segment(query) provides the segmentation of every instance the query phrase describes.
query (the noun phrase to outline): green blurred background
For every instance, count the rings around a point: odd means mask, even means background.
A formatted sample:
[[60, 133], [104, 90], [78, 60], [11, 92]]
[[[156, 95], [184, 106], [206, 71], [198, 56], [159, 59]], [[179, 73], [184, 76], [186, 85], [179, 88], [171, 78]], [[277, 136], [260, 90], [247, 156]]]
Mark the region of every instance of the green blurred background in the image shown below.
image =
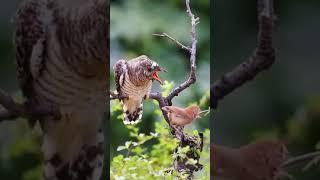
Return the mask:
[[[181, 42], [188, 45], [190, 44], [190, 19], [185, 10], [185, 5], [184, 1], [178, 0], [165, 0], [161, 1], [151, 0], [137, 0], [133, 1], [125, 0], [111, 0], [111, 25], [110, 29], [111, 41], [110, 81], [111, 89], [115, 90], [113, 67], [117, 60], [122, 59], [131, 59], [143, 54], [147, 55], [169, 71], [166, 73], [159, 73], [160, 77], [169, 82], [173, 81], [176, 85], [181, 83], [186, 80], [189, 75], [190, 64], [189, 61], [189, 54], [182, 50], [169, 40], [163, 38], [152, 36], [153, 33], [167, 33]], [[210, 28], [209, 21], [210, 8], [208, 0], [198, 0], [196, 1], [190, 1], [194, 14], [200, 17], [200, 23], [197, 27], [198, 35], [197, 70], [197, 80], [196, 84], [192, 86], [175, 98], [173, 102], [174, 105], [185, 107], [191, 103], [198, 102], [209, 90], [210, 74], [210, 43], [209, 38]], [[111, 119], [111, 158], [120, 153], [116, 151], [117, 147], [124, 144], [128, 139], [128, 130], [121, 120], [117, 119], [120, 112], [112, 114]], [[155, 110], [160, 108], [149, 100], [144, 103], [144, 112], [142, 122], [137, 125], [144, 133], [154, 132], [154, 126], [155, 122], [160, 120], [154, 113]], [[210, 127], [209, 115], [189, 126], [190, 129], [196, 129], [203, 130]], [[154, 91], [161, 90], [159, 83], [155, 82], [153, 86]], [[207, 105], [201, 108], [208, 108], [208, 103]]]
[[[253, 81], [238, 89], [221, 101], [218, 109], [214, 116], [213, 130], [211, 139], [214, 143], [237, 147], [260, 138], [279, 138], [287, 140], [289, 144], [290, 155], [296, 155], [315, 150], [315, 146], [320, 139], [320, 71], [320, 50], [319, 46], [320, 36], [320, 25], [319, 21], [320, 15], [320, 1], [312, 0], [305, 1], [297, 0], [275, 0], [277, 18], [274, 36], [274, 45], [276, 49], [276, 61], [270, 70], [262, 73]], [[226, 72], [230, 70], [243, 61], [251, 54], [256, 42], [257, 23], [256, 18], [256, 1], [250, 0], [237, 1], [233, 0], [215, 0], [213, 3], [211, 27], [211, 38], [213, 70], [211, 77], [212, 82]], [[300, 171], [301, 165], [289, 172], [300, 180], [319, 180], [320, 173], [318, 167], [304, 173]]]

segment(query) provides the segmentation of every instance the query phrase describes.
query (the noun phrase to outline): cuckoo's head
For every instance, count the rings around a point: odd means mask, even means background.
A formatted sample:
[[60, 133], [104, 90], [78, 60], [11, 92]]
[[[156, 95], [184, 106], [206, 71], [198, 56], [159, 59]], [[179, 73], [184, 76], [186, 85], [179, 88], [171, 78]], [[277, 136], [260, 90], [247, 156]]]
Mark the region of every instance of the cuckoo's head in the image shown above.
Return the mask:
[[143, 74], [149, 79], [151, 80], [155, 80], [159, 82], [160, 84], [164, 84], [163, 83], [161, 79], [158, 74], [159, 71], [167, 72], [164, 68], [160, 67], [156, 62], [148, 58], [148, 57], [144, 55], [139, 57], [140, 59], [141, 66], [143, 70]]

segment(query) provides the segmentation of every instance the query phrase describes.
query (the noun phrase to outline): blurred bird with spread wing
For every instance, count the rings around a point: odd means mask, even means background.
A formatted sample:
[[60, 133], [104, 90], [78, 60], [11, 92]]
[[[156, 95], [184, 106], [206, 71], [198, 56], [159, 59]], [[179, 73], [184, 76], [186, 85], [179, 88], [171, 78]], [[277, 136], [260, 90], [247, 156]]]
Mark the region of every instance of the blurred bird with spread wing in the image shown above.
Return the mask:
[[171, 124], [183, 126], [189, 124], [196, 119], [201, 117], [200, 114], [207, 111], [201, 111], [201, 109], [196, 105], [191, 105], [186, 108], [182, 108], [174, 106], [164, 106], [162, 109], [168, 113], [168, 116]]
[[141, 120], [143, 112], [143, 106], [142, 102], [143, 98], [148, 99], [151, 92], [152, 84], [154, 80], [158, 81], [161, 85], [163, 83], [158, 74], [159, 71], [163, 71], [166, 72], [166, 70], [158, 65], [157, 63], [145, 55], [142, 55], [136, 58], [127, 61], [122, 59], [117, 61], [114, 67], [115, 74], [116, 88], [118, 93], [123, 96], [128, 97], [122, 100], [123, 104], [124, 118], [124, 124], [136, 124]]
[[218, 179], [219, 178], [233, 180], [260, 180], [262, 179], [267, 180], [271, 180], [276, 179], [282, 177], [288, 177], [288, 174], [283, 170], [281, 166], [287, 159], [288, 151], [284, 143], [280, 141], [268, 140], [262, 140], [238, 148], [231, 148], [215, 144], [211, 146], [211, 160], [213, 167], [211, 170], [211, 174], [214, 178]]
[[105, 98], [108, 87], [109, 35], [109, 1], [103, 0], [22, 0], [14, 19], [15, 27], [14, 40], [18, 80], [27, 104], [34, 107], [58, 107], [61, 115], [60, 117], [42, 117], [31, 119], [31, 125], [38, 119], [44, 133], [42, 146], [44, 162], [44, 180], [77, 180], [81, 179], [92, 180], [99, 180], [102, 173], [104, 154], [104, 137], [102, 129], [102, 122], [104, 113], [107, 108]]

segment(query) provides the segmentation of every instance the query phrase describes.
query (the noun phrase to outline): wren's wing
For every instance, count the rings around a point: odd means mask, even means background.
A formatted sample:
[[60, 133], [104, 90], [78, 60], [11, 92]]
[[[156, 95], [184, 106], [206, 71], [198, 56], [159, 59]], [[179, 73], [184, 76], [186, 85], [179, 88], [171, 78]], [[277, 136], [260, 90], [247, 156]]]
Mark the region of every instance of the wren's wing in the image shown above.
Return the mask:
[[181, 117], [184, 118], [182, 117], [190, 118], [186, 112], [185, 109], [179, 107], [173, 106], [165, 106], [164, 109], [166, 111], [169, 113], [171, 113], [175, 116], [177, 117]]
[[246, 161], [246, 165], [243, 167], [248, 169], [247, 173], [255, 177], [266, 177], [270, 176], [270, 179], [280, 171], [281, 164], [287, 159], [287, 154], [288, 152], [285, 146], [282, 142], [273, 141], [269, 140], [263, 140], [265, 141], [261, 141], [244, 146], [239, 149], [240, 153], [244, 156]]
[[115, 77], [115, 81], [116, 89], [119, 94], [121, 94], [121, 86], [123, 86], [125, 81], [125, 75], [127, 71], [127, 62], [125, 60], [121, 59], [122, 60], [118, 60], [114, 67]]

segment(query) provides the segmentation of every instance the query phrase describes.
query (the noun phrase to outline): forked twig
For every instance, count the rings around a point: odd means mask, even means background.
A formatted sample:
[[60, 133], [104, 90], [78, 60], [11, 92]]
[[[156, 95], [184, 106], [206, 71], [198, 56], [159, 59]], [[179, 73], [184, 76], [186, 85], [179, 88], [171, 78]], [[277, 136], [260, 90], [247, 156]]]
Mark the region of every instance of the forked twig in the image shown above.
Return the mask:
[[0, 90], [0, 103], [3, 107], [3, 110], [0, 111], [0, 122], [3, 121], [8, 120], [13, 121], [20, 117], [27, 118], [35, 119], [41, 117], [48, 116], [52, 116], [56, 117], [60, 116], [60, 113], [58, 109], [51, 107], [46, 107], [42, 106], [40, 107], [36, 106], [32, 106], [29, 104], [21, 104], [17, 103], [13, 100], [11, 96], [10, 96], [1, 89]]
[[191, 52], [191, 48], [184, 45], [176, 39], [172, 37], [166, 33], [164, 33], [158, 34], [157, 33], [153, 34], [154, 36], [165, 37], [166, 37], [175, 43], [180, 47], [185, 50], [187, 50], [190, 54]]

